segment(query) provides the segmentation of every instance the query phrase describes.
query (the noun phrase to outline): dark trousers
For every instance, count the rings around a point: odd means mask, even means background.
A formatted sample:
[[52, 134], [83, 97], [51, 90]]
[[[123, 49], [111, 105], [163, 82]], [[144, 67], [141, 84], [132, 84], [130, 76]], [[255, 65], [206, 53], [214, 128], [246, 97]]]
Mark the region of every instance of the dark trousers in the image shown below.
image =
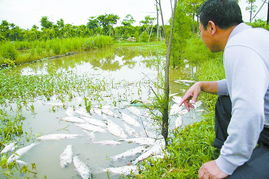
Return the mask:
[[[264, 128], [260, 135], [257, 147], [255, 148], [249, 161], [244, 164], [236, 169], [232, 175], [227, 178], [232, 179], [269, 179], [269, 128]], [[231, 101], [229, 96], [219, 96], [216, 104], [215, 119], [215, 126], [216, 138], [214, 142], [214, 146], [220, 150], [225, 141], [228, 135], [227, 130], [231, 117], [231, 112], [232, 108]]]

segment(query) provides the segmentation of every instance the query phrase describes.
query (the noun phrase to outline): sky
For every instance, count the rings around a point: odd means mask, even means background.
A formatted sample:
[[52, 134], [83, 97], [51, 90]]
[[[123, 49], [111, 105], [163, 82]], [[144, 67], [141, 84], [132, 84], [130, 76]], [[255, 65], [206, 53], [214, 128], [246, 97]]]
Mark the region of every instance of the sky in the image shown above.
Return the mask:
[[[86, 24], [90, 16], [97, 16], [103, 14], [108, 14], [112, 13], [120, 16], [121, 20], [128, 14], [132, 15], [136, 21], [136, 25], [148, 15], [156, 17], [156, 10], [154, 4], [155, 0], [0, 0], [0, 21], [5, 20], [11, 23], [13, 23], [25, 29], [30, 28], [34, 25], [40, 26], [40, 20], [42, 16], [48, 16], [49, 20], [55, 23], [61, 18], [63, 18], [66, 24], [67, 23], [75, 25], [79, 25]], [[171, 17], [171, 11], [170, 0], [162, 0], [163, 11], [164, 15], [165, 23], [168, 23], [169, 18]], [[242, 10], [243, 18], [247, 22], [249, 18], [249, 14], [245, 10], [246, 3], [244, 2], [247, 0], [240, 0], [240, 5]], [[265, 4], [264, 6], [259, 14], [258, 18], [266, 19], [267, 15], [267, 8]], [[256, 0], [258, 9], [262, 3], [262, 0]]]

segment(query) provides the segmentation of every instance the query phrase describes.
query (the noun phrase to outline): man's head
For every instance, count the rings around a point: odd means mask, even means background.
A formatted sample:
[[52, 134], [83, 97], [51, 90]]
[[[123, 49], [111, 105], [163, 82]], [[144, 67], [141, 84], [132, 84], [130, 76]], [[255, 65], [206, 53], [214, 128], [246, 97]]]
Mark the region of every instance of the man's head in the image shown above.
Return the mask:
[[202, 40], [203, 40], [210, 50], [214, 52], [223, 50], [224, 49], [223, 44], [225, 41], [225, 44], [231, 31], [234, 27], [242, 22], [242, 18], [241, 11], [239, 6], [235, 0], [208, 0], [201, 6], [199, 10], [200, 22], [200, 28]]

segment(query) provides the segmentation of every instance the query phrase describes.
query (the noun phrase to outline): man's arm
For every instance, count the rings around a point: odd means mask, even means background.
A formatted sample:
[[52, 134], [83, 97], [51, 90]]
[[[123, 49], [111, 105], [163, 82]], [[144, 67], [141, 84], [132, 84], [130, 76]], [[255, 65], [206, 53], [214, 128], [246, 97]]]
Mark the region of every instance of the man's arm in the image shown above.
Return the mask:
[[232, 46], [225, 50], [224, 54], [225, 58], [224, 63], [225, 63], [226, 77], [232, 103], [232, 117], [228, 129], [228, 136], [221, 150], [221, 154], [216, 161], [216, 163], [221, 170], [230, 175], [233, 173], [236, 168], [248, 161], [257, 143], [260, 133], [264, 126], [264, 97], [269, 84], [269, 79], [267, 70], [262, 60], [258, 54], [247, 47], [239, 46]]
[[221, 85], [220, 85], [220, 81], [203, 81], [195, 83], [192, 87], [188, 89], [188, 90], [182, 98], [180, 105], [181, 105], [184, 103], [185, 106], [188, 110], [193, 107], [191, 103], [190, 104], [191, 99], [193, 102], [196, 102], [199, 95], [201, 91], [209, 93], [217, 94], [219, 89], [219, 87], [223, 88], [222, 91], [226, 91], [224, 90], [227, 89], [226, 85], [226, 81], [221, 80]]

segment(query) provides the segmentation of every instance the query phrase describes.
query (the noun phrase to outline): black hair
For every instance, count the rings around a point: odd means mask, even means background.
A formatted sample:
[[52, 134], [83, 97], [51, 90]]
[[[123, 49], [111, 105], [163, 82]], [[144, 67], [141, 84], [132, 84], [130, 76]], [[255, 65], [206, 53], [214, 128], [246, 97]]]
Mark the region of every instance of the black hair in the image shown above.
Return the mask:
[[243, 22], [242, 19], [241, 10], [238, 4], [235, 0], [208, 0], [204, 3], [203, 3], [199, 9], [198, 13], [200, 17], [200, 22], [206, 29], [207, 27], [208, 21], [213, 21], [216, 25], [222, 29], [226, 29], [232, 26], [237, 25]]

